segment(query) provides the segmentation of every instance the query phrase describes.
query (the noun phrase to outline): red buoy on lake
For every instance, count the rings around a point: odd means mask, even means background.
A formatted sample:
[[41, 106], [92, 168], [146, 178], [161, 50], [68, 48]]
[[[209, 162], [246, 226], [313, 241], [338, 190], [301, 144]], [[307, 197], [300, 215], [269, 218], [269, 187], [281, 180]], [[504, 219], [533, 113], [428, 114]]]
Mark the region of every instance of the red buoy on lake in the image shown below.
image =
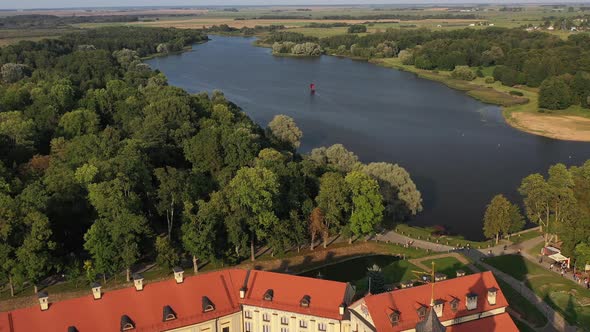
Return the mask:
[[310, 90], [311, 94], [315, 94], [316, 88], [315, 89], [315, 85], [316, 84], [312, 83], [310, 85]]

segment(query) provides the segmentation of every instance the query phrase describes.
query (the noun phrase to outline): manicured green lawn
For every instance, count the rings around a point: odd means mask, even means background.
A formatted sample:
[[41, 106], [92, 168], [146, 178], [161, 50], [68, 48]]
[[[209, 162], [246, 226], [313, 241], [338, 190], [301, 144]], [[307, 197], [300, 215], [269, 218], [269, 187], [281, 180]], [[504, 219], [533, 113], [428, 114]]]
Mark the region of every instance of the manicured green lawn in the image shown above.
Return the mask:
[[525, 286], [531, 289], [554, 309], [562, 314], [570, 324], [574, 324], [587, 330], [590, 326], [590, 291], [575, 283], [571, 280], [562, 277], [517, 255], [507, 255], [503, 256], [493, 257], [483, 260], [487, 263], [514, 277], [519, 280], [523, 281]]
[[[388, 284], [396, 284], [402, 281], [417, 279], [413, 272], [414, 271], [419, 271], [423, 272], [424, 271], [411, 263], [407, 260], [400, 260], [381, 268], [385, 278], [385, 282]], [[366, 277], [355, 282], [357, 296], [359, 294], [364, 294], [368, 288], [368, 283]]]
[[435, 272], [439, 272], [445, 274], [448, 278], [452, 278], [456, 277], [456, 270], [463, 270], [467, 274], [471, 274], [471, 270], [468, 269], [465, 264], [462, 263], [454, 257], [443, 257], [445, 258], [440, 258], [432, 260], [427, 259], [422, 261], [422, 264], [427, 265], [425, 266], [431, 267], [432, 262], [436, 263], [435, 264]]

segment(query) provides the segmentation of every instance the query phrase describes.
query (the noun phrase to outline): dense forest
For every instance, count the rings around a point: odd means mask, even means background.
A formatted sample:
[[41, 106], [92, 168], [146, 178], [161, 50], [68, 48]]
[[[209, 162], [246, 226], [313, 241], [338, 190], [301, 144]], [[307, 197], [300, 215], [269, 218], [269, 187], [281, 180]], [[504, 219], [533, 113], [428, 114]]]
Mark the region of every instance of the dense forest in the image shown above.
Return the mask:
[[193, 43], [207, 41], [207, 36], [198, 31], [189, 30], [113, 27], [68, 35], [58, 39], [22, 43], [0, 48], [0, 284], [6, 283], [12, 291], [26, 283], [36, 286], [51, 274], [80, 275], [83, 267], [90, 280], [99, 275], [105, 278], [126, 270], [127, 277], [138, 263], [156, 261], [164, 267], [192, 261], [196, 272], [200, 262], [217, 261], [232, 264], [253, 256], [256, 248], [267, 247], [276, 255], [310, 245], [321, 239], [325, 245], [330, 236], [341, 234], [351, 239], [373, 233], [385, 218], [398, 221], [407, 219], [422, 209], [420, 193], [405, 170], [398, 165], [385, 163], [361, 164], [355, 155], [340, 145], [314, 149], [308, 156], [296, 153], [302, 133], [291, 118], [279, 114], [264, 128], [258, 126], [220, 92], [192, 94], [167, 84], [166, 76], [152, 70], [139, 59], [145, 56], [179, 50]]
[[354, 34], [344, 34], [320, 39], [286, 31], [278, 31], [267, 37], [263, 42], [271, 45], [275, 43], [280, 44], [291, 42], [296, 44], [311, 43], [319, 45], [323, 51], [332, 54], [368, 59], [373, 58], [399, 57], [404, 64], [414, 65], [418, 68], [432, 70], [452, 70], [459, 66], [468, 66], [474, 68], [493, 67], [493, 76], [488, 79], [500, 81], [507, 86], [523, 85], [540, 88], [539, 107], [549, 109], [565, 109], [572, 105], [579, 105], [588, 109], [590, 102], [590, 34], [573, 34], [565, 41], [556, 36], [541, 32], [528, 32], [520, 29], [488, 28], [439, 31], [420, 29], [393, 29], [361, 36]]

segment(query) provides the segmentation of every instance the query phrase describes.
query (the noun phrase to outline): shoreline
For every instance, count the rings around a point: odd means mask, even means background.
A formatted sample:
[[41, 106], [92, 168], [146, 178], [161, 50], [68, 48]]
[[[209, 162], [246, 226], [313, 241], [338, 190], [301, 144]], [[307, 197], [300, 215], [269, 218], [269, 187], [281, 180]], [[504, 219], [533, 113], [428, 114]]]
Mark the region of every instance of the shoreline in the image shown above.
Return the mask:
[[[533, 135], [564, 141], [590, 142], [590, 119], [570, 110], [556, 111], [562, 113], [542, 113], [538, 111], [538, 93], [533, 89], [526, 87], [514, 87], [504, 86], [499, 82], [485, 83], [485, 78], [477, 78], [472, 81], [465, 81], [452, 79], [449, 72], [444, 72], [446, 75], [436, 71], [424, 70], [407, 65], [402, 65], [398, 58], [376, 59], [362, 59], [346, 56], [325, 53], [321, 55], [349, 58], [353, 60], [362, 60], [380, 66], [412, 73], [421, 78], [441, 83], [452, 89], [464, 92], [469, 96], [484, 103], [499, 106], [506, 124], [515, 129]], [[272, 45], [264, 44], [258, 38], [253, 42], [253, 46], [258, 47], [270, 48]], [[510, 91], [519, 91], [523, 96], [510, 95]], [[270, 54], [274, 56], [285, 56], [283, 55]]]

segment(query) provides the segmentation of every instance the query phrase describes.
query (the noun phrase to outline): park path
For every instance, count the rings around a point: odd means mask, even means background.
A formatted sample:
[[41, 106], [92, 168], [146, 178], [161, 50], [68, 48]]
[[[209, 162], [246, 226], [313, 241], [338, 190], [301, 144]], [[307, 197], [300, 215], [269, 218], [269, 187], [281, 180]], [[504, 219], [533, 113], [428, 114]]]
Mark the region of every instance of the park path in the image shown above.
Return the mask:
[[[493, 272], [496, 277], [506, 282], [530, 302], [547, 317], [548, 321], [546, 327], [535, 329], [539, 331], [548, 332], [558, 331], [561, 332], [576, 332], [576, 327], [569, 325], [562, 315], [554, 310], [522, 282], [490, 265], [483, 262], [482, 259], [489, 255], [521, 254], [526, 258], [539, 265], [547, 267], [537, 261], [538, 257], [534, 257], [527, 252], [544, 240], [540, 237], [525, 241], [521, 243], [507, 246], [499, 245], [486, 249], [473, 249], [469, 248], [459, 249], [449, 246], [411, 238], [392, 231], [389, 231], [375, 236], [375, 240], [380, 241], [397, 243], [403, 245], [411, 244], [411, 246], [420, 248], [435, 252], [460, 252], [487, 269]], [[476, 267], [470, 266], [471, 270]]]

